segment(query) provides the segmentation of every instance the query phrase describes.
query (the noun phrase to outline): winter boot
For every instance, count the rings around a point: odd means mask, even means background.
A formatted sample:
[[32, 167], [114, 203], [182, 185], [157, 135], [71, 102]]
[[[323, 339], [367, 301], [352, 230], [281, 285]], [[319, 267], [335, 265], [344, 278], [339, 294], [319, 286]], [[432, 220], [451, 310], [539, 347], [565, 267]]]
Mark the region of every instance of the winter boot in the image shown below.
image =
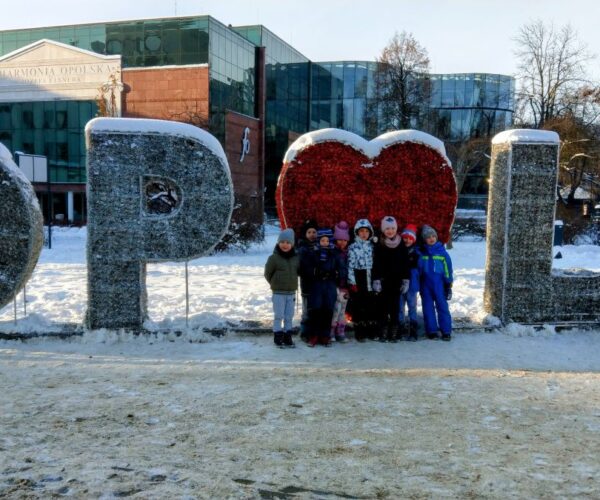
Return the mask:
[[439, 340], [439, 336], [438, 332], [427, 332], [426, 335], [427, 339], [432, 340]]
[[409, 324], [408, 333], [408, 340], [414, 342], [418, 340], [418, 325], [417, 321], [411, 320]]
[[283, 333], [283, 345], [286, 347], [290, 348], [294, 348], [296, 347], [293, 341], [292, 337], [292, 333], [291, 331], [287, 331]]
[[284, 333], [280, 331], [276, 331], [278, 332], [274, 332], [274, 342], [277, 347], [283, 347], [284, 343]]
[[378, 333], [378, 338], [379, 342], [387, 342], [389, 339], [388, 333], [389, 331], [389, 326], [384, 323], [380, 324], [382, 325], [378, 325], [377, 329]]
[[403, 340], [408, 340], [407, 335], [408, 337], [408, 329], [404, 323], [400, 323], [398, 326], [397, 334], [396, 338], [398, 341]]
[[364, 322], [359, 321], [354, 324], [354, 331], [355, 341], [363, 343], [366, 339], [366, 335], [365, 326]]
[[345, 334], [345, 324], [339, 323], [337, 325], [335, 336], [336, 340], [341, 343], [346, 343], [349, 341], [348, 340]]
[[316, 336], [312, 336], [308, 341], [308, 343], [307, 343], [309, 347], [314, 347], [317, 345], [318, 341], [318, 337]]
[[451, 334], [449, 333], [442, 333], [441, 337], [442, 341], [451, 341]]
[[388, 342], [395, 343], [398, 341], [398, 334], [399, 330], [398, 325], [392, 325], [392, 324], [388, 326], [387, 338]]
[[339, 325], [336, 323], [335, 323], [331, 325], [330, 334], [330, 340], [333, 342], [337, 341], [336, 336], [337, 329]]

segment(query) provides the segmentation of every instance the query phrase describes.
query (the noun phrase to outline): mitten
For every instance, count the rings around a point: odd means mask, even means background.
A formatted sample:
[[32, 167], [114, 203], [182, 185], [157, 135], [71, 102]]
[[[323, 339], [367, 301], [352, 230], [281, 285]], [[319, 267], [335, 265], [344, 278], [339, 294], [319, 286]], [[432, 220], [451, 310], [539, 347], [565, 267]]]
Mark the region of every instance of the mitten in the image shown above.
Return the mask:
[[403, 281], [402, 279], [402, 283], [400, 291], [401, 295], [403, 295], [407, 293], [409, 289], [410, 284], [410, 280], [406, 279], [404, 279]]
[[355, 284], [353, 284], [349, 286], [349, 289], [351, 293], [358, 293], [358, 286]]
[[450, 301], [452, 297], [452, 284], [447, 284], [445, 288], [445, 297], [447, 301]]
[[380, 280], [374, 280], [372, 284], [372, 288], [374, 292], [379, 293], [382, 291], [382, 287], [381, 282]]

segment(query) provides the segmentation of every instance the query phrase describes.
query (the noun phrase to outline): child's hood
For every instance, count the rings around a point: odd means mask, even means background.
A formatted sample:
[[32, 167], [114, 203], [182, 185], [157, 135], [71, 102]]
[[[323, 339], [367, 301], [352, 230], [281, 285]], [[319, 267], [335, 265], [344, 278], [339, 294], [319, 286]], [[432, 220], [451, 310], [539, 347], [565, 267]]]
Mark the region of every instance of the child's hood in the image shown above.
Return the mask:
[[358, 241], [358, 230], [362, 228], [367, 228], [370, 232], [369, 241], [373, 237], [374, 233], [373, 227], [372, 226], [368, 219], [359, 219], [356, 223], [354, 227], [354, 234]]

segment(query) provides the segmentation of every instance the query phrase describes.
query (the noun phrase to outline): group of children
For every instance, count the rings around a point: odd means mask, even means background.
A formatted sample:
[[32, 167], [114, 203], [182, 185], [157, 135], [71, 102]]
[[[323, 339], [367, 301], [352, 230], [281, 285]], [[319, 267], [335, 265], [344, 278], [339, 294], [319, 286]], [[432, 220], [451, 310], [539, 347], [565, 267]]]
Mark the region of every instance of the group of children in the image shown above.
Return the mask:
[[302, 237], [296, 248], [294, 231], [290, 228], [280, 232], [273, 254], [267, 260], [264, 274], [271, 287], [274, 316], [273, 330], [275, 344], [280, 347], [293, 347], [292, 326], [299, 275], [302, 300], [301, 338], [312, 347], [318, 344], [329, 346], [334, 342], [347, 342], [346, 329], [346, 314], [351, 315], [355, 339], [364, 343], [367, 339], [392, 342], [404, 339], [414, 341], [418, 338], [417, 297], [420, 293], [426, 338], [451, 341], [452, 325], [448, 302], [451, 298], [453, 277], [451, 260], [433, 228], [427, 225], [422, 226], [419, 239], [416, 226], [409, 223], [400, 233], [395, 217], [387, 216], [381, 220], [379, 238], [375, 237], [373, 227], [367, 219], [359, 219], [354, 226], [352, 244], [348, 222], [338, 222], [334, 228], [320, 228], [314, 220], [307, 220], [300, 231]]

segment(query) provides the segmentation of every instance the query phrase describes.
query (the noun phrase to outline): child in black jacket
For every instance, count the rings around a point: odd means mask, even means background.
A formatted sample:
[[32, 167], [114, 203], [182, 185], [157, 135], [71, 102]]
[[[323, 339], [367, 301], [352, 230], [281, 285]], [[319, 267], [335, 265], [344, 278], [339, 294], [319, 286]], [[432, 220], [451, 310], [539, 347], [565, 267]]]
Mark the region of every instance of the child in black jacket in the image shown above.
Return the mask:
[[410, 270], [408, 264], [406, 248], [403, 244], [398, 233], [398, 224], [393, 216], [385, 216], [381, 222], [381, 229], [382, 235], [381, 239], [375, 247], [373, 270], [373, 289], [378, 295], [380, 321], [379, 340], [383, 342], [388, 341], [395, 343], [398, 339], [400, 295], [408, 291], [410, 280]]

